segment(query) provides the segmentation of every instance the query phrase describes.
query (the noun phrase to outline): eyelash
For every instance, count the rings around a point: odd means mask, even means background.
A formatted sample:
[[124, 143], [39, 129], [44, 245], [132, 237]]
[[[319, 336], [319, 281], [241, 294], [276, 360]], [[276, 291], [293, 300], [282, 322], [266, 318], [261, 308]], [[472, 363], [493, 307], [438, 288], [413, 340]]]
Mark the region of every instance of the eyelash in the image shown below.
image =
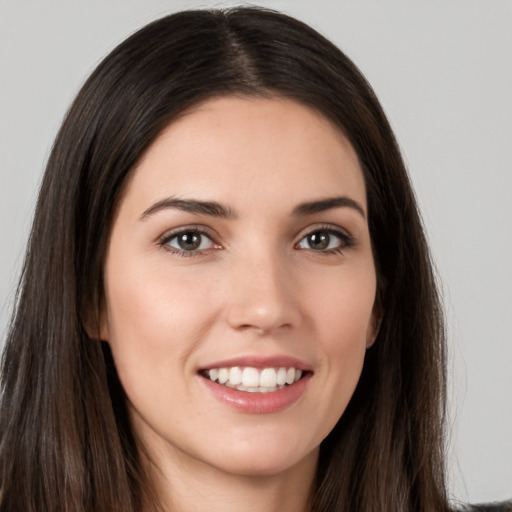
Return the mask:
[[320, 233], [325, 233], [328, 235], [337, 237], [340, 241], [341, 246], [325, 250], [316, 250], [312, 248], [308, 248], [310, 252], [326, 255], [338, 254], [342, 254], [347, 250], [354, 247], [356, 244], [356, 240], [348, 233], [338, 228], [336, 228], [330, 225], [320, 225], [311, 230], [304, 233], [294, 247], [296, 247], [309, 236]]
[[[221, 248], [214, 238], [209, 230], [202, 226], [188, 226], [171, 232], [164, 235], [158, 242], [161, 247], [172, 254], [185, 257], [199, 256], [214, 248], [189, 250], [180, 249], [170, 246], [169, 243], [181, 235], [185, 235], [190, 234], [208, 238], [216, 249]], [[341, 246], [325, 250], [322, 249], [316, 250], [312, 248], [306, 249], [314, 253], [326, 255], [338, 254], [342, 254], [348, 249], [354, 247], [356, 243], [354, 238], [346, 232], [328, 225], [318, 226], [302, 235], [298, 242], [294, 244], [294, 248], [299, 249], [298, 245], [306, 239], [306, 238], [319, 233], [326, 233], [327, 235], [337, 237], [340, 241]]]
[[202, 226], [190, 226], [181, 228], [169, 233], [167, 233], [159, 240], [158, 244], [167, 251], [173, 254], [184, 257], [189, 257], [202, 255], [206, 251], [210, 249], [196, 250], [192, 250], [188, 251], [170, 246], [169, 243], [181, 235], [191, 234], [200, 236], [201, 237], [205, 237], [209, 239], [213, 245], [220, 247], [216, 242], [211, 232]]

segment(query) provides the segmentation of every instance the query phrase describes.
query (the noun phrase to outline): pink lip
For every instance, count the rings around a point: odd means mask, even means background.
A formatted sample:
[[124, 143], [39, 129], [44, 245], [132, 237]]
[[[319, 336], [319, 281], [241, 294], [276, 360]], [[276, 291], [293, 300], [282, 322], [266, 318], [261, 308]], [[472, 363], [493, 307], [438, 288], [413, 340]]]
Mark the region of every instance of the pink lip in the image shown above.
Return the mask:
[[208, 370], [213, 368], [240, 367], [269, 368], [278, 368], [283, 367], [288, 368], [292, 367], [304, 371], [311, 371], [312, 367], [303, 361], [293, 357], [281, 355], [271, 356], [260, 356], [254, 355], [252, 356], [242, 356], [215, 362], [201, 368], [200, 371]]
[[[278, 412], [290, 406], [302, 397], [313, 374], [309, 372], [298, 381], [280, 390], [266, 393], [250, 392], [240, 391], [236, 389], [228, 387], [212, 381], [205, 377], [199, 377], [207, 389], [213, 394], [216, 399], [237, 410], [248, 413], [254, 413], [261, 414]], [[295, 366], [285, 364], [277, 366]], [[237, 366], [231, 363], [226, 366]], [[250, 366], [247, 364], [239, 366]], [[273, 364], [266, 367], [273, 367]]]

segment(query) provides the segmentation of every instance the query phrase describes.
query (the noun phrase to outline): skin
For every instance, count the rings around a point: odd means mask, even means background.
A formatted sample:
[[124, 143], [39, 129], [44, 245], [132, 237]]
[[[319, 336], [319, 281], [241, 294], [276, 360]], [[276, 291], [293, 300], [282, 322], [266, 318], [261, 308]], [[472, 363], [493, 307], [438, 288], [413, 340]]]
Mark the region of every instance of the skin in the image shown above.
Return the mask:
[[[366, 216], [366, 197], [363, 175], [354, 150], [336, 127], [311, 109], [289, 100], [227, 97], [208, 100], [168, 126], [145, 153], [126, 186], [114, 221], [105, 266], [106, 306], [101, 336], [109, 343], [126, 396], [134, 428], [146, 451], [147, 466], [165, 505], [174, 511], [307, 511], [320, 444], [340, 418], [354, 390], [362, 368], [365, 352], [376, 337], [374, 308], [376, 277]], [[311, 377], [300, 399], [278, 412], [263, 415], [236, 410], [213, 397], [197, 371], [216, 361], [247, 355], [296, 357], [311, 366]], [[218, 202], [230, 211], [228, 218], [154, 205], [167, 198]], [[361, 211], [352, 205], [332, 207], [320, 212], [299, 214], [295, 211], [300, 204], [342, 196], [356, 202]], [[200, 226], [205, 231], [198, 251], [185, 253], [173, 237], [180, 228], [190, 231]], [[330, 232], [328, 249], [312, 248], [310, 232], [340, 230], [340, 236]]]

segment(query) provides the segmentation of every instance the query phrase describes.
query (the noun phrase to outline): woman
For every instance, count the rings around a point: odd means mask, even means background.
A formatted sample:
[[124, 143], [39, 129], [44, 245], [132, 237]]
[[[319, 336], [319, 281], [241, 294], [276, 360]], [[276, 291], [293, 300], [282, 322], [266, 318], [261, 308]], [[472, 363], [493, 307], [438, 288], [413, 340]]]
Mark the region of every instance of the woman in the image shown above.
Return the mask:
[[1, 506], [4, 511], [177, 510], [281, 510], [300, 511], [449, 510], [444, 479], [443, 427], [445, 383], [443, 324], [427, 247], [411, 187], [392, 132], [372, 90], [352, 63], [325, 39], [300, 22], [270, 11], [248, 9], [184, 12], [154, 22], [125, 41], [102, 62], [83, 87], [68, 114], [55, 143], [41, 189], [14, 318], [5, 349], [2, 372], [1, 461]]

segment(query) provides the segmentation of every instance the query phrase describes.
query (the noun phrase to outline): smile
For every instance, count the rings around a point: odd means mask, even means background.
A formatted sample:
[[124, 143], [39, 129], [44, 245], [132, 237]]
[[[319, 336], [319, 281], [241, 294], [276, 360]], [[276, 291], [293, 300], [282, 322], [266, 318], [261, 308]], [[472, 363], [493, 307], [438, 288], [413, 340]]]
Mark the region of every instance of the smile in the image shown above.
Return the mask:
[[266, 393], [278, 391], [300, 380], [303, 374], [302, 370], [292, 367], [281, 367], [277, 368], [269, 367], [260, 369], [252, 367], [248, 367], [242, 368], [238, 366], [231, 367], [213, 368], [202, 372], [203, 376], [216, 383], [241, 391], [257, 393]]

